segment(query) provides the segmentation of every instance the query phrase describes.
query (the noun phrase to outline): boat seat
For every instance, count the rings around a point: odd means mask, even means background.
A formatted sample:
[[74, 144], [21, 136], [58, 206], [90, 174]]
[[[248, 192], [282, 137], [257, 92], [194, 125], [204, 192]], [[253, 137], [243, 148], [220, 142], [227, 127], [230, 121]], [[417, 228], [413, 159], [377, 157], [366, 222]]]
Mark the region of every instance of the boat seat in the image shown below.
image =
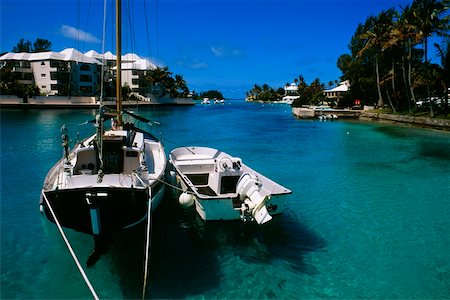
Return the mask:
[[217, 194], [210, 188], [212, 187], [206, 186], [196, 186], [198, 193], [201, 194], [209, 196], [217, 196]]
[[194, 186], [204, 186], [208, 185], [209, 174], [208, 173], [205, 173], [201, 174], [184, 174], [187, 176]]

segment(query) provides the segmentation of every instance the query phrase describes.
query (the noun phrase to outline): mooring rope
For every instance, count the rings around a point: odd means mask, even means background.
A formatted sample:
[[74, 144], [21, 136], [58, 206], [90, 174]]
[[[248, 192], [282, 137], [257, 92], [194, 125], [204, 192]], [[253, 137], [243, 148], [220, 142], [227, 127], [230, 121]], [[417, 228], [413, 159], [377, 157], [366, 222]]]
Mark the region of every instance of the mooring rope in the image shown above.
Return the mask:
[[96, 293], [86, 274], [83, 269], [76, 255], [65, 234], [59, 222], [53, 209], [44, 192], [42, 190], [42, 194], [46, 204], [49, 209], [62, 236], [80, 272], [84, 280], [91, 292], [94, 298], [94, 299], [98, 300], [99, 298]]
[[178, 191], [183, 192], [194, 195], [196, 194], [188, 190], [185, 191], [181, 188], [165, 181], [159, 178], [149, 177], [150, 179], [158, 181], [165, 185]]
[[147, 286], [147, 281], [149, 268], [149, 264], [151, 243], [151, 209], [152, 205], [151, 194], [151, 190], [149, 187], [150, 195], [148, 204], [147, 221], [146, 241], [145, 254], [144, 275], [144, 279], [142, 293], [142, 299], [145, 299], [145, 295]]

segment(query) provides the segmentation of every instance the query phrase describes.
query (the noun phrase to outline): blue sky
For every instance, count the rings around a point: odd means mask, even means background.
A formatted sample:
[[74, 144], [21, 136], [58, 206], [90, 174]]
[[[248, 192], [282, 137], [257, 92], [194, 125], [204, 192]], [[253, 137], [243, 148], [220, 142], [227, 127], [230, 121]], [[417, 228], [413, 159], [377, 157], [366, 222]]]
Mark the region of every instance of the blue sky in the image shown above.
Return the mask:
[[[413, 2], [406, 0], [137, 0], [131, 1], [123, 0], [124, 18], [123, 32], [124, 46], [123, 53], [132, 52], [167, 66], [175, 74], [182, 74], [189, 87], [199, 92], [214, 89], [220, 90], [226, 98], [242, 98], [253, 85], [266, 83], [275, 88], [283, 86], [301, 74], [309, 84], [317, 77], [323, 82], [339, 79], [341, 72], [336, 66], [337, 58], [342, 54], [349, 52], [347, 46], [359, 23], [363, 23], [369, 15], [375, 15], [388, 8], [404, 6]], [[11, 51], [21, 37], [32, 42], [38, 37], [50, 40], [53, 44], [52, 51], [58, 51], [72, 47], [84, 52], [92, 49], [101, 52], [103, 1], [95, 0], [1, 0], [0, 5], [1, 36], [0, 52]], [[114, 17], [112, 8], [108, 8], [106, 43], [106, 50], [115, 53], [114, 39], [110, 28]], [[112, 1], [108, 0], [108, 6], [113, 6]], [[433, 62], [438, 62], [435, 57], [431, 57]]]

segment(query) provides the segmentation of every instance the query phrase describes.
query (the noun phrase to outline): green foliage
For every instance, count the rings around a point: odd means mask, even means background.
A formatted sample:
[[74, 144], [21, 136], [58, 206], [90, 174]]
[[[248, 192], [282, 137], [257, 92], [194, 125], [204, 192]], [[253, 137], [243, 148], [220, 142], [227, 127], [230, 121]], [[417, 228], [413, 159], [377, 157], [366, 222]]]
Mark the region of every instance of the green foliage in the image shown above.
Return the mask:
[[[341, 79], [350, 81], [350, 89], [340, 106], [345, 106], [355, 99], [361, 99], [366, 104], [378, 103], [380, 106], [389, 105], [394, 112], [398, 110], [402, 111], [416, 109], [416, 101], [421, 100], [434, 96], [440, 96], [445, 94], [445, 70], [445, 64], [437, 65], [429, 65], [427, 57], [427, 39], [433, 34], [448, 37], [450, 16], [447, 14], [450, 0], [414, 0], [411, 6], [407, 6], [398, 11], [391, 9], [382, 12], [376, 16], [371, 16], [366, 19], [365, 23], [358, 26], [349, 44], [350, 54], [344, 54], [339, 57], [337, 64], [343, 75]], [[441, 53], [446, 53], [445, 48]]]
[[45, 39], [39, 38], [37, 38], [33, 44], [28, 40], [26, 42], [22, 37], [17, 44], [17, 45], [13, 47], [12, 52], [18, 53], [23, 52], [31, 53], [32, 52], [38, 52], [51, 51], [51, 47], [52, 43], [49, 41]]
[[158, 67], [153, 70], [147, 71], [145, 78], [145, 84], [151, 92], [161, 97], [167, 94], [174, 98], [183, 98], [187, 97], [189, 93], [189, 89], [185, 80], [182, 75], [176, 75], [172, 78], [172, 72], [170, 72], [168, 67], [164, 67], [162, 68]]
[[224, 98], [221, 92], [216, 90], [208, 90], [210, 91], [202, 92], [196, 96], [194, 95], [195, 98], [193, 99], [201, 99], [205, 98], [214, 99], [224, 99]]
[[253, 88], [250, 91], [246, 92], [246, 94], [247, 100], [254, 101], [280, 101], [284, 94], [284, 89], [282, 88], [277, 88], [277, 90], [271, 87], [267, 84], [263, 84], [262, 86], [255, 84]]

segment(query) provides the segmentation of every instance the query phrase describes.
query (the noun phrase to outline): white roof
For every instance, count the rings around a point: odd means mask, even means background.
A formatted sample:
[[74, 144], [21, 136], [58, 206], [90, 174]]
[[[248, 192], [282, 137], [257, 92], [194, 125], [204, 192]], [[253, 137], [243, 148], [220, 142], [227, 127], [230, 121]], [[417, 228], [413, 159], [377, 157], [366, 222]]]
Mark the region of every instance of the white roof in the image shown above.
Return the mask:
[[102, 55], [100, 54], [94, 50], [91, 50], [87, 52], [83, 55], [87, 55], [86, 56], [98, 59], [102, 59]]
[[59, 52], [55, 52], [51, 51], [32, 53], [14, 53], [10, 52], [0, 57], [0, 60], [24, 60], [31, 61], [52, 60], [75, 61], [78, 62], [96, 64], [100, 64], [97, 60], [91, 57], [86, 56], [77, 50], [73, 48], [69, 48]]
[[94, 58], [86, 56], [77, 50], [73, 48], [69, 48], [59, 52], [64, 55], [64, 60], [70, 61], [74, 61], [86, 63], [96, 64], [100, 64], [100, 62]]
[[292, 84], [288, 86], [285, 86], [285, 90], [288, 91], [288, 90], [291, 91], [296, 91], [298, 90], [298, 86], [294, 83], [290, 83]]
[[[150, 61], [143, 59], [141, 59], [135, 62], [126, 62], [121, 64], [121, 69], [124, 70], [151, 70], [156, 69], [156, 66], [152, 63]], [[116, 69], [116, 67], [113, 67], [113, 69]]]
[[0, 57], [0, 60], [29, 60], [30, 54], [30, 53], [23, 52], [21, 53], [17, 53], [9, 52]]
[[129, 53], [127, 54], [122, 56], [122, 61], [127, 62], [133, 62], [139, 60], [141, 60], [141, 58], [137, 55], [133, 53]]
[[324, 90], [324, 92], [347, 92], [349, 88], [349, 82], [347, 81], [343, 81], [345, 82], [341, 82], [340, 85], [332, 89], [328, 90]]
[[[116, 56], [109, 51], [103, 54], [98, 53], [94, 50], [90, 50], [84, 54], [73, 48], [67, 48], [60, 52], [56, 52], [50, 51], [34, 53], [28, 53], [24, 52], [20, 53], [14, 53], [10, 52], [0, 57], [0, 60], [25, 60], [29, 61], [52, 60], [74, 61], [78, 62], [94, 64], [101, 64], [101, 59], [111, 60], [115, 60]], [[156, 65], [149, 60], [141, 58], [137, 55], [133, 53], [128, 53], [122, 57], [122, 69], [127, 70], [151, 70], [156, 68]]]

